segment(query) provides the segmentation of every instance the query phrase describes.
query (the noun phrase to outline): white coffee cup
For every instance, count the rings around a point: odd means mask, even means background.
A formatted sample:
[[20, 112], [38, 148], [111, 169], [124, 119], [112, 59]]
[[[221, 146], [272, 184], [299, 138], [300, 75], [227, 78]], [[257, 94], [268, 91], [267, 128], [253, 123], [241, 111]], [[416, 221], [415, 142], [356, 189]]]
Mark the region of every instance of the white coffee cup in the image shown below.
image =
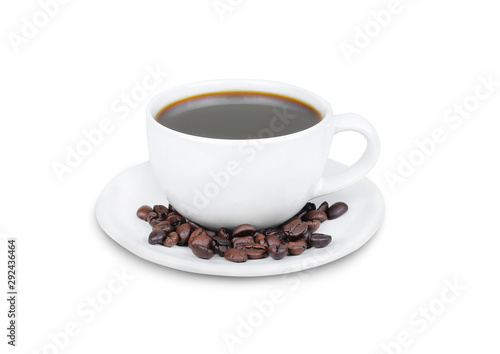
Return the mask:
[[[322, 98], [302, 88], [278, 82], [254, 80], [217, 80], [187, 84], [167, 90], [153, 98], [147, 108], [147, 131], [150, 161], [155, 176], [170, 203], [185, 217], [209, 228], [216, 229], [223, 226], [230, 229], [246, 222], [260, 228], [276, 226], [296, 214], [310, 199], [335, 192], [361, 179], [376, 163], [381, 148], [377, 133], [369, 122], [357, 114], [333, 114], [331, 106]], [[251, 91], [277, 94], [307, 103], [320, 112], [323, 118], [320, 122], [307, 129], [287, 135], [256, 139], [216, 139], [186, 134], [171, 129], [157, 122], [154, 117], [164, 107], [179, 100], [202, 94], [225, 91]], [[353, 131], [361, 133], [367, 139], [367, 147], [361, 158], [353, 165], [341, 173], [334, 175], [324, 174], [333, 136], [341, 131]], [[266, 137], [273, 132], [272, 127], [262, 127]], [[283, 117], [276, 117], [274, 127], [281, 121], [284, 125]]]

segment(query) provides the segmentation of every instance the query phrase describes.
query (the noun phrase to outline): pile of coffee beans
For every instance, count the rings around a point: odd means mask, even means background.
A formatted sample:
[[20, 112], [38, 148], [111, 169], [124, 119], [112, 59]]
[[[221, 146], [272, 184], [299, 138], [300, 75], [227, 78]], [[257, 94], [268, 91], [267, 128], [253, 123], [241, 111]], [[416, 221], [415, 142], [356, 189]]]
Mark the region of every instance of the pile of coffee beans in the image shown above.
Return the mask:
[[216, 254], [230, 261], [238, 263], [245, 262], [249, 259], [259, 259], [269, 256], [277, 261], [288, 255], [300, 255], [309, 247], [323, 248], [332, 242], [332, 236], [316, 233], [322, 222], [340, 217], [348, 210], [348, 206], [341, 201], [329, 206], [325, 200], [317, 209], [315, 204], [308, 203], [292, 218], [276, 228], [258, 230], [250, 224], [244, 224], [237, 227], [233, 230], [228, 230], [223, 227], [216, 231], [211, 230], [186, 219], [176, 211], [173, 206], [156, 205], [152, 208], [146, 205], [140, 207], [137, 212], [137, 216], [151, 225], [153, 229], [148, 238], [148, 242], [153, 245], [163, 245], [169, 247], [176, 245], [189, 247], [196, 256], [203, 259], [210, 259]]

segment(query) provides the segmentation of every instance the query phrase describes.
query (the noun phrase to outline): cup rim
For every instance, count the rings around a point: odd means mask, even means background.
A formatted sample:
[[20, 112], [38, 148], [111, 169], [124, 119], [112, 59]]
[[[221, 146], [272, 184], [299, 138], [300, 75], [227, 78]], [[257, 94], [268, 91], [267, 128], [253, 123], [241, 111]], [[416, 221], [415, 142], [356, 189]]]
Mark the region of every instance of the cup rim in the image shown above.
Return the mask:
[[[251, 142], [258, 141], [262, 143], [268, 143], [289, 140], [308, 133], [315, 129], [320, 129], [326, 125], [330, 125], [333, 112], [329, 103], [324, 99], [318, 95], [308, 90], [301, 87], [281, 82], [268, 80], [246, 79], [218, 79], [214, 80], [208, 80], [191, 82], [175, 86], [162, 91], [151, 98], [146, 109], [147, 121], [152, 122], [156, 128], [177, 136], [184, 139], [199, 141], [224, 143], [247, 142]], [[232, 139], [205, 137], [180, 132], [167, 127], [158, 122], [155, 118], [156, 112], [153, 114], [152, 110], [157, 101], [172, 92], [190, 88], [194, 89], [192, 93], [183, 97], [186, 98], [206, 93], [213, 93], [231, 91], [251, 91], [276, 94], [306, 103], [322, 114], [322, 120], [311, 127], [292, 133], [279, 136], [264, 138]], [[308, 101], [288, 93], [284, 93], [279, 90], [284, 87], [291, 90], [300, 92], [303, 96], [307, 96], [318, 104], [314, 104]], [[221, 85], [235, 86], [232, 88], [215, 88]], [[162, 108], [179, 99], [177, 99], [162, 104]], [[273, 86], [274, 90], [265, 90]], [[318, 107], [319, 103], [322, 107]]]

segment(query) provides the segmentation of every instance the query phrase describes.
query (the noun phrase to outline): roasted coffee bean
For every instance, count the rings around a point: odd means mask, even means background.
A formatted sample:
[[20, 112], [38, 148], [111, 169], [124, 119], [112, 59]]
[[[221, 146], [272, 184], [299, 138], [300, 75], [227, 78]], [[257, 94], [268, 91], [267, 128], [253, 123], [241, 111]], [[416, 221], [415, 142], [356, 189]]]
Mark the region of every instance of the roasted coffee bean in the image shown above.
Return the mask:
[[307, 239], [309, 245], [313, 247], [320, 248], [322, 248], [326, 246], [331, 243], [332, 239], [333, 238], [329, 235], [328, 235], [316, 233], [309, 235]]
[[244, 245], [247, 244], [254, 243], [254, 237], [252, 236], [245, 236], [241, 237], [233, 237], [232, 240], [233, 248], [239, 248]]
[[313, 233], [318, 230], [321, 224], [322, 223], [318, 220], [315, 220], [311, 221], [307, 221], [309, 233]]
[[271, 246], [271, 245], [267, 247], [267, 251], [271, 258], [276, 259], [274, 260], [279, 260], [285, 257], [288, 253], [288, 246], [286, 245], [280, 244], [276, 244]]
[[325, 212], [317, 210], [315, 210], [307, 213], [303, 218], [304, 221], [309, 221], [318, 220], [321, 222], [325, 221], [327, 219], [327, 215]]
[[159, 223], [163, 221], [156, 212], [152, 212], [148, 213], [148, 220], [149, 224], [153, 227]]
[[245, 262], [249, 259], [248, 258], [247, 253], [239, 249], [231, 248], [226, 251], [224, 255], [224, 258], [230, 261], [238, 263]]
[[156, 244], [160, 244], [164, 241], [167, 236], [167, 233], [163, 230], [153, 230], [150, 234], [148, 238], [148, 242], [153, 245]]
[[348, 211], [348, 205], [343, 202], [338, 202], [329, 207], [329, 208], [327, 212], [328, 221], [329, 220], [335, 219], [341, 216], [346, 212]]
[[204, 234], [194, 238], [191, 244], [191, 247], [196, 244], [208, 247], [210, 247], [212, 239], [208, 235]]
[[151, 220], [157, 218], [158, 218], [158, 214], [156, 212], [152, 211], [148, 213], [146, 221], [149, 223], [151, 223]]
[[307, 247], [305, 248], [309, 248], [311, 247], [307, 242], [308, 237], [312, 234], [309, 230], [306, 230], [306, 231], [301, 238], [294, 240], [291, 241], [301, 241], [305, 242], [305, 243]]
[[305, 237], [304, 236], [294, 240], [293, 242], [300, 243], [301, 243], [307, 246], [307, 238], [310, 234], [307, 234], [307, 237]]
[[283, 230], [286, 237], [290, 239], [295, 239], [300, 237], [305, 233], [308, 228], [308, 224], [302, 221], [299, 217], [295, 217], [283, 226]]
[[150, 222], [150, 225], [153, 227], [159, 223], [163, 221], [162, 220], [161, 218], [154, 218], [156, 219], [152, 219]]
[[163, 221], [167, 220], [166, 219], [164, 216], [164, 214], [158, 214], [157, 212], [158, 216], [159, 217], [157, 217], [160, 222]]
[[206, 246], [199, 244], [193, 244], [191, 249], [194, 254], [198, 257], [204, 259], [208, 259], [212, 258], [215, 254], [213, 250]]
[[291, 222], [298, 221], [296, 220], [301, 221], [302, 221], [302, 218], [299, 216], [295, 216], [291, 218], [286, 221], [282, 224], [280, 226], [281, 229], [284, 229], [284, 226], [291, 223]]
[[303, 253], [306, 249], [307, 247], [307, 243], [304, 241], [298, 240], [300, 241], [290, 242], [287, 245], [288, 249], [288, 253], [291, 255], [299, 255]]
[[167, 207], [163, 205], [155, 205], [153, 208], [154, 211], [161, 217], [165, 219], [169, 213], [169, 211]]
[[136, 216], [145, 221], [147, 221], [148, 217], [148, 214], [154, 210], [149, 206], [147, 205], [142, 205], [137, 211]]
[[210, 237], [212, 237], [216, 236], [216, 232], [212, 230], [206, 229], [205, 230], [206, 234]]
[[168, 247], [171, 247], [177, 244], [179, 240], [179, 236], [175, 231], [169, 233], [163, 242], [163, 246], [164, 245]]
[[168, 225], [169, 226], [171, 226], [171, 224], [165, 220], [163, 221], [162, 221], [157, 224], [153, 227], [153, 231], [155, 229], [163, 228]]
[[267, 246], [266, 237], [265, 235], [261, 233], [257, 233], [254, 237], [255, 241], [255, 243], [259, 243], [259, 244]]
[[251, 243], [241, 246], [240, 249], [242, 250], [246, 253], [249, 259], [259, 259], [264, 257], [267, 255], [267, 251], [266, 247], [260, 244], [256, 243]]
[[188, 223], [184, 223], [179, 225], [176, 227], [176, 233], [178, 234], [179, 238], [178, 245], [183, 246], [185, 246], [188, 242], [189, 238], [191, 234], [191, 225]]
[[305, 214], [307, 214], [308, 211], [303, 209], [301, 210], [294, 216], [302, 218]]
[[307, 212], [311, 211], [316, 210], [316, 205], [314, 203], [308, 202], [302, 209], [307, 211]]
[[325, 200], [316, 210], [316, 204], [309, 202], [296, 215], [277, 228], [271, 228], [259, 233], [251, 224], [243, 224], [234, 229], [232, 233], [222, 227], [217, 232], [203, 227], [192, 221], [188, 221], [174, 209], [170, 203], [168, 207], [161, 205], [156, 205], [152, 208], [146, 205], [141, 206], [136, 213], [139, 218], [148, 222], [154, 228], [147, 239], [150, 244], [162, 244], [168, 247], [189, 245], [195, 255], [204, 259], [212, 258], [215, 253], [233, 262], [244, 262], [250, 259], [256, 259], [265, 257], [269, 254], [273, 259], [279, 260], [288, 255], [300, 255], [309, 247], [323, 248], [332, 242], [332, 237], [324, 234], [315, 233], [320, 227], [321, 222], [337, 218], [344, 214], [349, 208], [345, 203], [339, 202], [329, 206]]
[[162, 218], [158, 218], [156, 219], [152, 219], [150, 223], [150, 224], [154, 229], [154, 225], [155, 227], [158, 224], [165, 220], [160, 219]]
[[228, 231], [223, 227], [222, 227], [218, 230], [217, 234], [218, 236], [228, 238], [229, 240], [230, 236], [230, 235]]
[[322, 211], [326, 213], [327, 209], [329, 208], [328, 203], [329, 202], [324, 201], [317, 209], [317, 210]]
[[153, 230], [159, 229], [163, 229], [164, 230], [168, 233], [175, 231], [175, 228], [166, 221], [162, 221], [155, 225], [154, 224]]
[[185, 218], [176, 212], [171, 212], [167, 217], [167, 219], [166, 219], [171, 225], [176, 226], [178, 225], [186, 222]]
[[223, 257], [226, 251], [231, 248], [231, 242], [228, 238], [220, 236], [215, 236], [211, 239], [211, 243], [210, 245], [214, 252], [218, 254], [219, 256]]
[[201, 239], [197, 241], [197, 244], [201, 244], [207, 247], [209, 247], [211, 239], [211, 238], [207, 236], [204, 229], [203, 228], [199, 228], [192, 232], [189, 238], [188, 242], [188, 246], [191, 248], [196, 239], [201, 238]]
[[188, 223], [191, 227], [192, 232], [193, 231], [201, 227], [201, 226], [191, 221], [188, 221]]
[[277, 229], [271, 228], [273, 229], [268, 229], [264, 231], [264, 234], [267, 236], [273, 235], [279, 237], [279, 238], [283, 238], [284, 237], [284, 233], [283, 229]]
[[278, 237], [274, 235], [270, 235], [266, 237], [267, 244], [270, 246], [275, 246], [281, 244], [283, 244], [282, 240]]
[[254, 235], [256, 231], [255, 227], [249, 224], [243, 224], [234, 229], [234, 230], [232, 234], [232, 237], [239, 237], [248, 236], [252, 236]]
[[191, 232], [190, 236], [188, 240], [188, 246], [191, 247], [191, 244], [194, 239], [195, 238], [205, 233], [204, 229], [200, 227], [200, 228], [197, 229]]

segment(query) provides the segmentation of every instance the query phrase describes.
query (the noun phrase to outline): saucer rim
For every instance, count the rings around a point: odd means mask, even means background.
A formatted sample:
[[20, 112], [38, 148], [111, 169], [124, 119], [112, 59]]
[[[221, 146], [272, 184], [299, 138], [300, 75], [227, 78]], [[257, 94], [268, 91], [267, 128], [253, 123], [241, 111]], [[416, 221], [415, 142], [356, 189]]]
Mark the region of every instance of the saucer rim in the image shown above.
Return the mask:
[[[160, 258], [159, 254], [151, 251], [148, 247], [156, 247], [145, 243], [144, 246], [137, 247], [133, 239], [119, 237], [108, 227], [109, 223], [101, 218], [105, 213], [101, 212], [106, 195], [106, 191], [122, 177], [133, 170], [145, 168], [147, 164], [151, 168], [149, 160], [148, 161], [138, 164], [127, 169], [115, 176], [102, 190], [97, 200], [95, 210], [95, 214], [98, 224], [105, 234], [122, 247], [131, 253], [147, 261], [171, 268], [198, 274], [235, 277], [254, 277], [278, 275], [292, 273], [317, 267], [330, 263], [342, 258], [358, 250], [370, 240], [379, 230], [384, 221], [385, 211], [385, 201], [380, 190], [372, 181], [365, 177], [354, 184], [341, 190], [312, 200], [323, 199], [361, 183], [368, 183], [379, 203], [376, 216], [372, 214], [372, 219], [377, 221], [374, 225], [370, 225], [369, 230], [365, 230], [365, 236], [357, 238], [350, 243], [348, 248], [343, 251], [341, 255], [331, 255], [336, 253], [336, 248], [329, 248], [329, 257], [312, 265], [301, 267], [294, 266], [296, 265], [305, 264], [309, 258], [302, 255], [299, 257], [293, 257], [295, 265], [290, 267], [272, 267], [270, 271], [256, 273], [251, 270], [252, 265], [266, 260], [254, 260], [240, 264], [235, 264], [228, 262], [227, 267], [224, 263], [224, 271], [217, 270], [221, 266], [207, 263], [208, 266], [200, 267], [199, 263], [200, 259], [196, 258], [192, 262], [188, 261], [179, 261], [174, 258]], [[330, 158], [327, 163], [334, 163], [340, 166], [348, 167]], [[317, 252], [327, 250], [327, 247], [319, 249], [312, 248], [305, 251], [314, 250]], [[210, 262], [210, 260], [201, 260], [204, 262]], [[334, 242], [330, 245], [334, 246]], [[188, 250], [180, 250], [186, 252]]]

